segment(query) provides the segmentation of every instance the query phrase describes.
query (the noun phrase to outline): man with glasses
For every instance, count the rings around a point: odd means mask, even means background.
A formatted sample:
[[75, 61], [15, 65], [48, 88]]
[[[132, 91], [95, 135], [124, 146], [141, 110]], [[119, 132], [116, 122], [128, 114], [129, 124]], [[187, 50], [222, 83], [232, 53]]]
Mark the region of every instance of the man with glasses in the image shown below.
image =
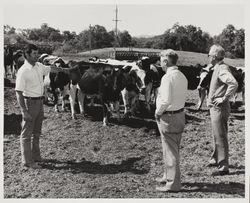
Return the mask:
[[208, 97], [207, 104], [210, 109], [211, 124], [212, 128], [212, 133], [214, 140], [214, 150], [210, 160], [208, 166], [218, 166], [218, 171], [213, 172], [212, 175], [225, 175], [229, 174], [228, 151], [228, 136], [227, 138], [228, 130], [228, 120], [230, 113], [230, 109], [229, 98], [237, 91], [238, 84], [231, 72], [228, 65], [223, 62], [225, 56], [225, 52], [223, 48], [219, 45], [214, 45], [210, 48], [209, 55], [209, 62], [214, 65], [214, 69], [211, 80], [210, 85]]
[[180, 174], [179, 159], [179, 153], [181, 137], [185, 124], [185, 118], [184, 107], [186, 99], [187, 94], [188, 82], [186, 78], [182, 72], [178, 70], [178, 68], [176, 65], [178, 59], [178, 55], [173, 49], [168, 49], [161, 52], [161, 66], [165, 73], [161, 80], [161, 85], [160, 85], [156, 101], [156, 107], [155, 116], [156, 120], [161, 136], [163, 152], [164, 172], [163, 177], [155, 179], [157, 180], [155, 181], [166, 184], [162, 187], [157, 187], [156, 190], [164, 192], [171, 191], [179, 192], [181, 188]]

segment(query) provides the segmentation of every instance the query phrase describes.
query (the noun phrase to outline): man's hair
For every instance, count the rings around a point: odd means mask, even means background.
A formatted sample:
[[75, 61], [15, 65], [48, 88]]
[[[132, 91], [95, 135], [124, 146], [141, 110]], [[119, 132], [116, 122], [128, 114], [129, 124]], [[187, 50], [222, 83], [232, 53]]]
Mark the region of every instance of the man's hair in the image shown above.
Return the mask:
[[38, 50], [38, 47], [36, 45], [32, 44], [27, 44], [24, 48], [24, 57], [27, 58], [26, 53], [30, 55], [30, 54], [32, 51], [33, 50]]
[[166, 49], [168, 50], [163, 50], [160, 55], [162, 57], [168, 57], [171, 61], [172, 64], [175, 65], [177, 64], [178, 56], [177, 54], [174, 50], [170, 49]]
[[215, 56], [217, 59], [218, 60], [223, 60], [225, 56], [225, 51], [222, 46], [218, 45], [219, 44], [215, 44], [210, 48], [209, 55]]

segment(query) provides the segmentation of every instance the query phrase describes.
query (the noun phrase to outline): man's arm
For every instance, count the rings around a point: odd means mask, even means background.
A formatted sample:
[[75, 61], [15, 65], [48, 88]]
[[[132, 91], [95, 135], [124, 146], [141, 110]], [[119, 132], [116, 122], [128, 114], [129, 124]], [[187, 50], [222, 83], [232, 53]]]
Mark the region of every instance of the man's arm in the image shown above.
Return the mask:
[[43, 69], [43, 75], [46, 75], [50, 73], [50, 72], [53, 73], [63, 72], [67, 74], [69, 74], [69, 68], [64, 68], [58, 67], [54, 64], [50, 65], [43, 65], [42, 63]]
[[172, 98], [172, 90], [171, 83], [170, 79], [172, 78], [164, 78], [161, 85], [161, 90], [165, 90], [163, 91], [161, 91], [161, 97], [159, 103], [160, 104], [157, 108], [155, 112], [155, 114], [161, 116], [167, 107], [171, 104]]
[[224, 83], [228, 85], [226, 92], [223, 98], [224, 101], [230, 98], [236, 91], [238, 87], [238, 83], [230, 71], [229, 67], [226, 66], [224, 67], [220, 70], [219, 79]]
[[23, 92], [21, 91], [16, 90], [16, 94], [17, 100], [21, 110], [22, 116], [23, 114], [23, 119], [26, 120], [31, 120], [32, 118], [33, 117], [29, 114], [25, 104], [24, 99]]
[[54, 73], [63, 72], [67, 74], [69, 74], [69, 70], [71, 70], [69, 68], [65, 68], [54, 66], [56, 65], [51, 65], [51, 72]]
[[223, 68], [222, 66], [219, 74], [219, 78], [223, 83], [227, 84], [227, 89], [225, 95], [223, 97], [215, 98], [214, 101], [214, 105], [217, 106], [229, 99], [236, 91], [238, 87], [238, 84], [236, 80], [230, 71], [228, 66], [224, 66]]

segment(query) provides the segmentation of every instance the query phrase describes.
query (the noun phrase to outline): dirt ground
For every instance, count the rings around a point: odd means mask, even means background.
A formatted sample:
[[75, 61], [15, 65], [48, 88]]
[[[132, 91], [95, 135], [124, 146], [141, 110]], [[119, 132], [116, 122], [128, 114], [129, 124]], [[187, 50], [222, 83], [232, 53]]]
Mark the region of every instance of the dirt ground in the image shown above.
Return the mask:
[[10, 140], [4, 143], [4, 198], [245, 198], [245, 111], [239, 99], [237, 109], [233, 109], [229, 121], [229, 147], [230, 175], [219, 177], [210, 175], [216, 168], [207, 168], [206, 165], [212, 151], [212, 142], [209, 112], [204, 104], [201, 111], [195, 111], [197, 100], [198, 91], [189, 91], [186, 107], [186, 127], [182, 139], [180, 153], [180, 161], [181, 175], [183, 190], [178, 193], [162, 193], [155, 190], [156, 185], [155, 178], [162, 175], [162, 160], [161, 141], [156, 129], [155, 119], [135, 117], [124, 120], [119, 125], [115, 118], [111, 119], [111, 126], [102, 128], [101, 109], [97, 107], [88, 110], [90, 116], [86, 118], [78, 114], [76, 120], [72, 120], [69, 111], [56, 113], [51, 105], [44, 106], [45, 118], [43, 125], [43, 133], [41, 139], [41, 153], [43, 158], [42, 169], [37, 170], [21, 168], [21, 163], [19, 139], [21, 116], [15, 95], [13, 83], [9, 83], [4, 89], [4, 137]]

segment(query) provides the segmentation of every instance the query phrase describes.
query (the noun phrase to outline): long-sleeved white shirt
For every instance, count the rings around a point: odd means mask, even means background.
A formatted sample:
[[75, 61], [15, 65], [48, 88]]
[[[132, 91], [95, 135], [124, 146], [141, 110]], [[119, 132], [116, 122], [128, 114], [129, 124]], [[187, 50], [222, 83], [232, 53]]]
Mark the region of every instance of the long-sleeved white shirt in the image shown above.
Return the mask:
[[33, 66], [25, 60], [25, 62], [18, 71], [16, 81], [16, 85], [15, 90], [20, 91], [22, 91], [24, 96], [33, 97], [38, 97], [43, 96], [44, 90], [43, 76], [47, 75], [50, 71], [51, 70], [50, 66], [46, 66], [38, 62], [36, 62], [34, 66]]
[[175, 111], [184, 108], [187, 94], [188, 86], [188, 82], [184, 74], [180, 71], [179, 71], [177, 66], [173, 66], [168, 68], [166, 74], [162, 77], [156, 101], [156, 112], [154, 112], [158, 115], [162, 115], [164, 111]]

